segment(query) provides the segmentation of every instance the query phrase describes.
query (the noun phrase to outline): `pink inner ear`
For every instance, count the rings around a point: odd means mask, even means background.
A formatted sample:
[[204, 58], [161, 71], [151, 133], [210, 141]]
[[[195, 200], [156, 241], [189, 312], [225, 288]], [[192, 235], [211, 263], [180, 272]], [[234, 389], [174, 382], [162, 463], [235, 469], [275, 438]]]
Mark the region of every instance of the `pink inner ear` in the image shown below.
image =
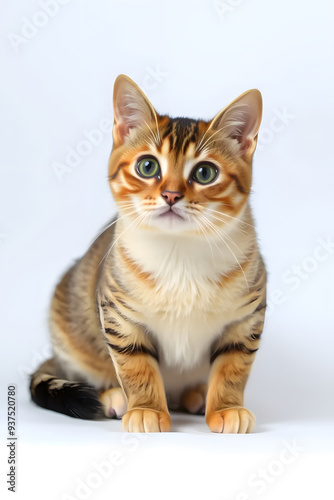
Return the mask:
[[130, 128], [125, 122], [119, 122], [116, 127], [117, 127], [117, 133], [120, 140], [123, 141], [125, 137], [129, 132]]
[[230, 135], [231, 139], [236, 139], [240, 145], [241, 144], [243, 143], [243, 131], [236, 133]]
[[253, 141], [250, 137], [246, 137], [242, 143], [241, 142], [241, 147], [244, 152], [245, 152], [250, 148], [253, 143]]
[[247, 152], [247, 151], [253, 144], [253, 139], [249, 134], [252, 130], [253, 129], [255, 124], [254, 121], [250, 115], [248, 117], [247, 114], [245, 118], [245, 122], [242, 127], [243, 128], [240, 127], [232, 134], [229, 136], [233, 139], [236, 139], [240, 145], [242, 152]]
[[248, 136], [245, 137], [245, 130], [243, 130], [238, 133], [230, 136], [233, 139], [237, 140], [237, 141], [240, 145], [241, 151], [244, 153], [252, 146], [253, 142], [252, 138]]

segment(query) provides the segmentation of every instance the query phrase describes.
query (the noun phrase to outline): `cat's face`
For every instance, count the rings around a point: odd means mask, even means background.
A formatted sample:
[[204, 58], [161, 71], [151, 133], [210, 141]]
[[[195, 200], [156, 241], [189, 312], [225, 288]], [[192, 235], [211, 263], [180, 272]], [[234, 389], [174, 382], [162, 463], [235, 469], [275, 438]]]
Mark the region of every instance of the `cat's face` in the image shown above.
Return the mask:
[[251, 186], [251, 163], [261, 116], [261, 99], [259, 91], [251, 91], [243, 95], [209, 122], [158, 115], [140, 89], [128, 77], [120, 76], [115, 82], [114, 101], [115, 120], [114, 129], [114, 148], [110, 158], [109, 173], [110, 185], [121, 215], [131, 219], [133, 224], [150, 230], [174, 233], [200, 233], [204, 235], [213, 234], [222, 226], [231, 226], [236, 221], [247, 201]]

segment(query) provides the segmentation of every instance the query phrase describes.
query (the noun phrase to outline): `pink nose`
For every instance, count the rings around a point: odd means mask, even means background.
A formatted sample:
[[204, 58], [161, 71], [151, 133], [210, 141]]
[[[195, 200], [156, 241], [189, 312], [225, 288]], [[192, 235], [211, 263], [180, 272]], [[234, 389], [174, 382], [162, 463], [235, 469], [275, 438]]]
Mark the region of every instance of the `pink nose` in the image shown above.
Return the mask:
[[176, 202], [182, 198], [183, 198], [183, 195], [179, 192], [174, 192], [166, 190], [161, 193], [161, 196], [165, 199], [166, 203], [170, 205], [171, 206], [175, 204]]

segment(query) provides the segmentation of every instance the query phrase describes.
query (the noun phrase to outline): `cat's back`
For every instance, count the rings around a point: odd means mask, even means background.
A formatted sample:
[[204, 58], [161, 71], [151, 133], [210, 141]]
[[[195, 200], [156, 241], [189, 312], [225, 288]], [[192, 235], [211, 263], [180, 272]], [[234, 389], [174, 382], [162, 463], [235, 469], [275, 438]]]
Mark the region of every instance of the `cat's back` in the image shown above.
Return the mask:
[[97, 281], [103, 267], [103, 261], [109, 247], [112, 243], [114, 235], [114, 225], [104, 230], [94, 241], [90, 246], [86, 253], [72, 265], [62, 277], [57, 286], [51, 304], [50, 319], [51, 331], [54, 336], [59, 336], [61, 332], [66, 332], [66, 337], [75, 340], [79, 335], [86, 340], [90, 338], [97, 337], [96, 332], [96, 326], [100, 332], [95, 300]]

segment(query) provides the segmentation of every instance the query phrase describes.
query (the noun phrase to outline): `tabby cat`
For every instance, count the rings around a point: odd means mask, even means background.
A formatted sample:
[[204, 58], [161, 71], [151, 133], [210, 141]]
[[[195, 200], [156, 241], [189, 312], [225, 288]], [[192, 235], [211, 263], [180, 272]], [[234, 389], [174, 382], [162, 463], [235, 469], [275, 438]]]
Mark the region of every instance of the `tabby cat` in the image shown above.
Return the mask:
[[266, 308], [266, 272], [258, 247], [249, 203], [252, 175], [252, 161], [262, 114], [262, 100], [259, 90], [251, 90], [243, 94], [209, 121], [159, 115], [137, 85], [128, 77], [121, 75], [115, 81], [113, 102], [114, 108], [113, 144], [109, 166], [109, 183], [119, 214], [95, 240], [85, 255], [65, 274], [56, 288], [51, 307], [50, 319], [53, 354], [31, 377], [31, 397], [39, 406], [79, 418], [90, 419], [105, 415], [110, 418], [122, 418], [123, 430], [131, 432], [169, 431], [171, 427], [169, 409], [178, 408], [205, 416], [209, 430], [220, 433], [244, 433], [252, 431], [255, 421], [253, 413], [243, 407], [243, 393], [260, 340]]

